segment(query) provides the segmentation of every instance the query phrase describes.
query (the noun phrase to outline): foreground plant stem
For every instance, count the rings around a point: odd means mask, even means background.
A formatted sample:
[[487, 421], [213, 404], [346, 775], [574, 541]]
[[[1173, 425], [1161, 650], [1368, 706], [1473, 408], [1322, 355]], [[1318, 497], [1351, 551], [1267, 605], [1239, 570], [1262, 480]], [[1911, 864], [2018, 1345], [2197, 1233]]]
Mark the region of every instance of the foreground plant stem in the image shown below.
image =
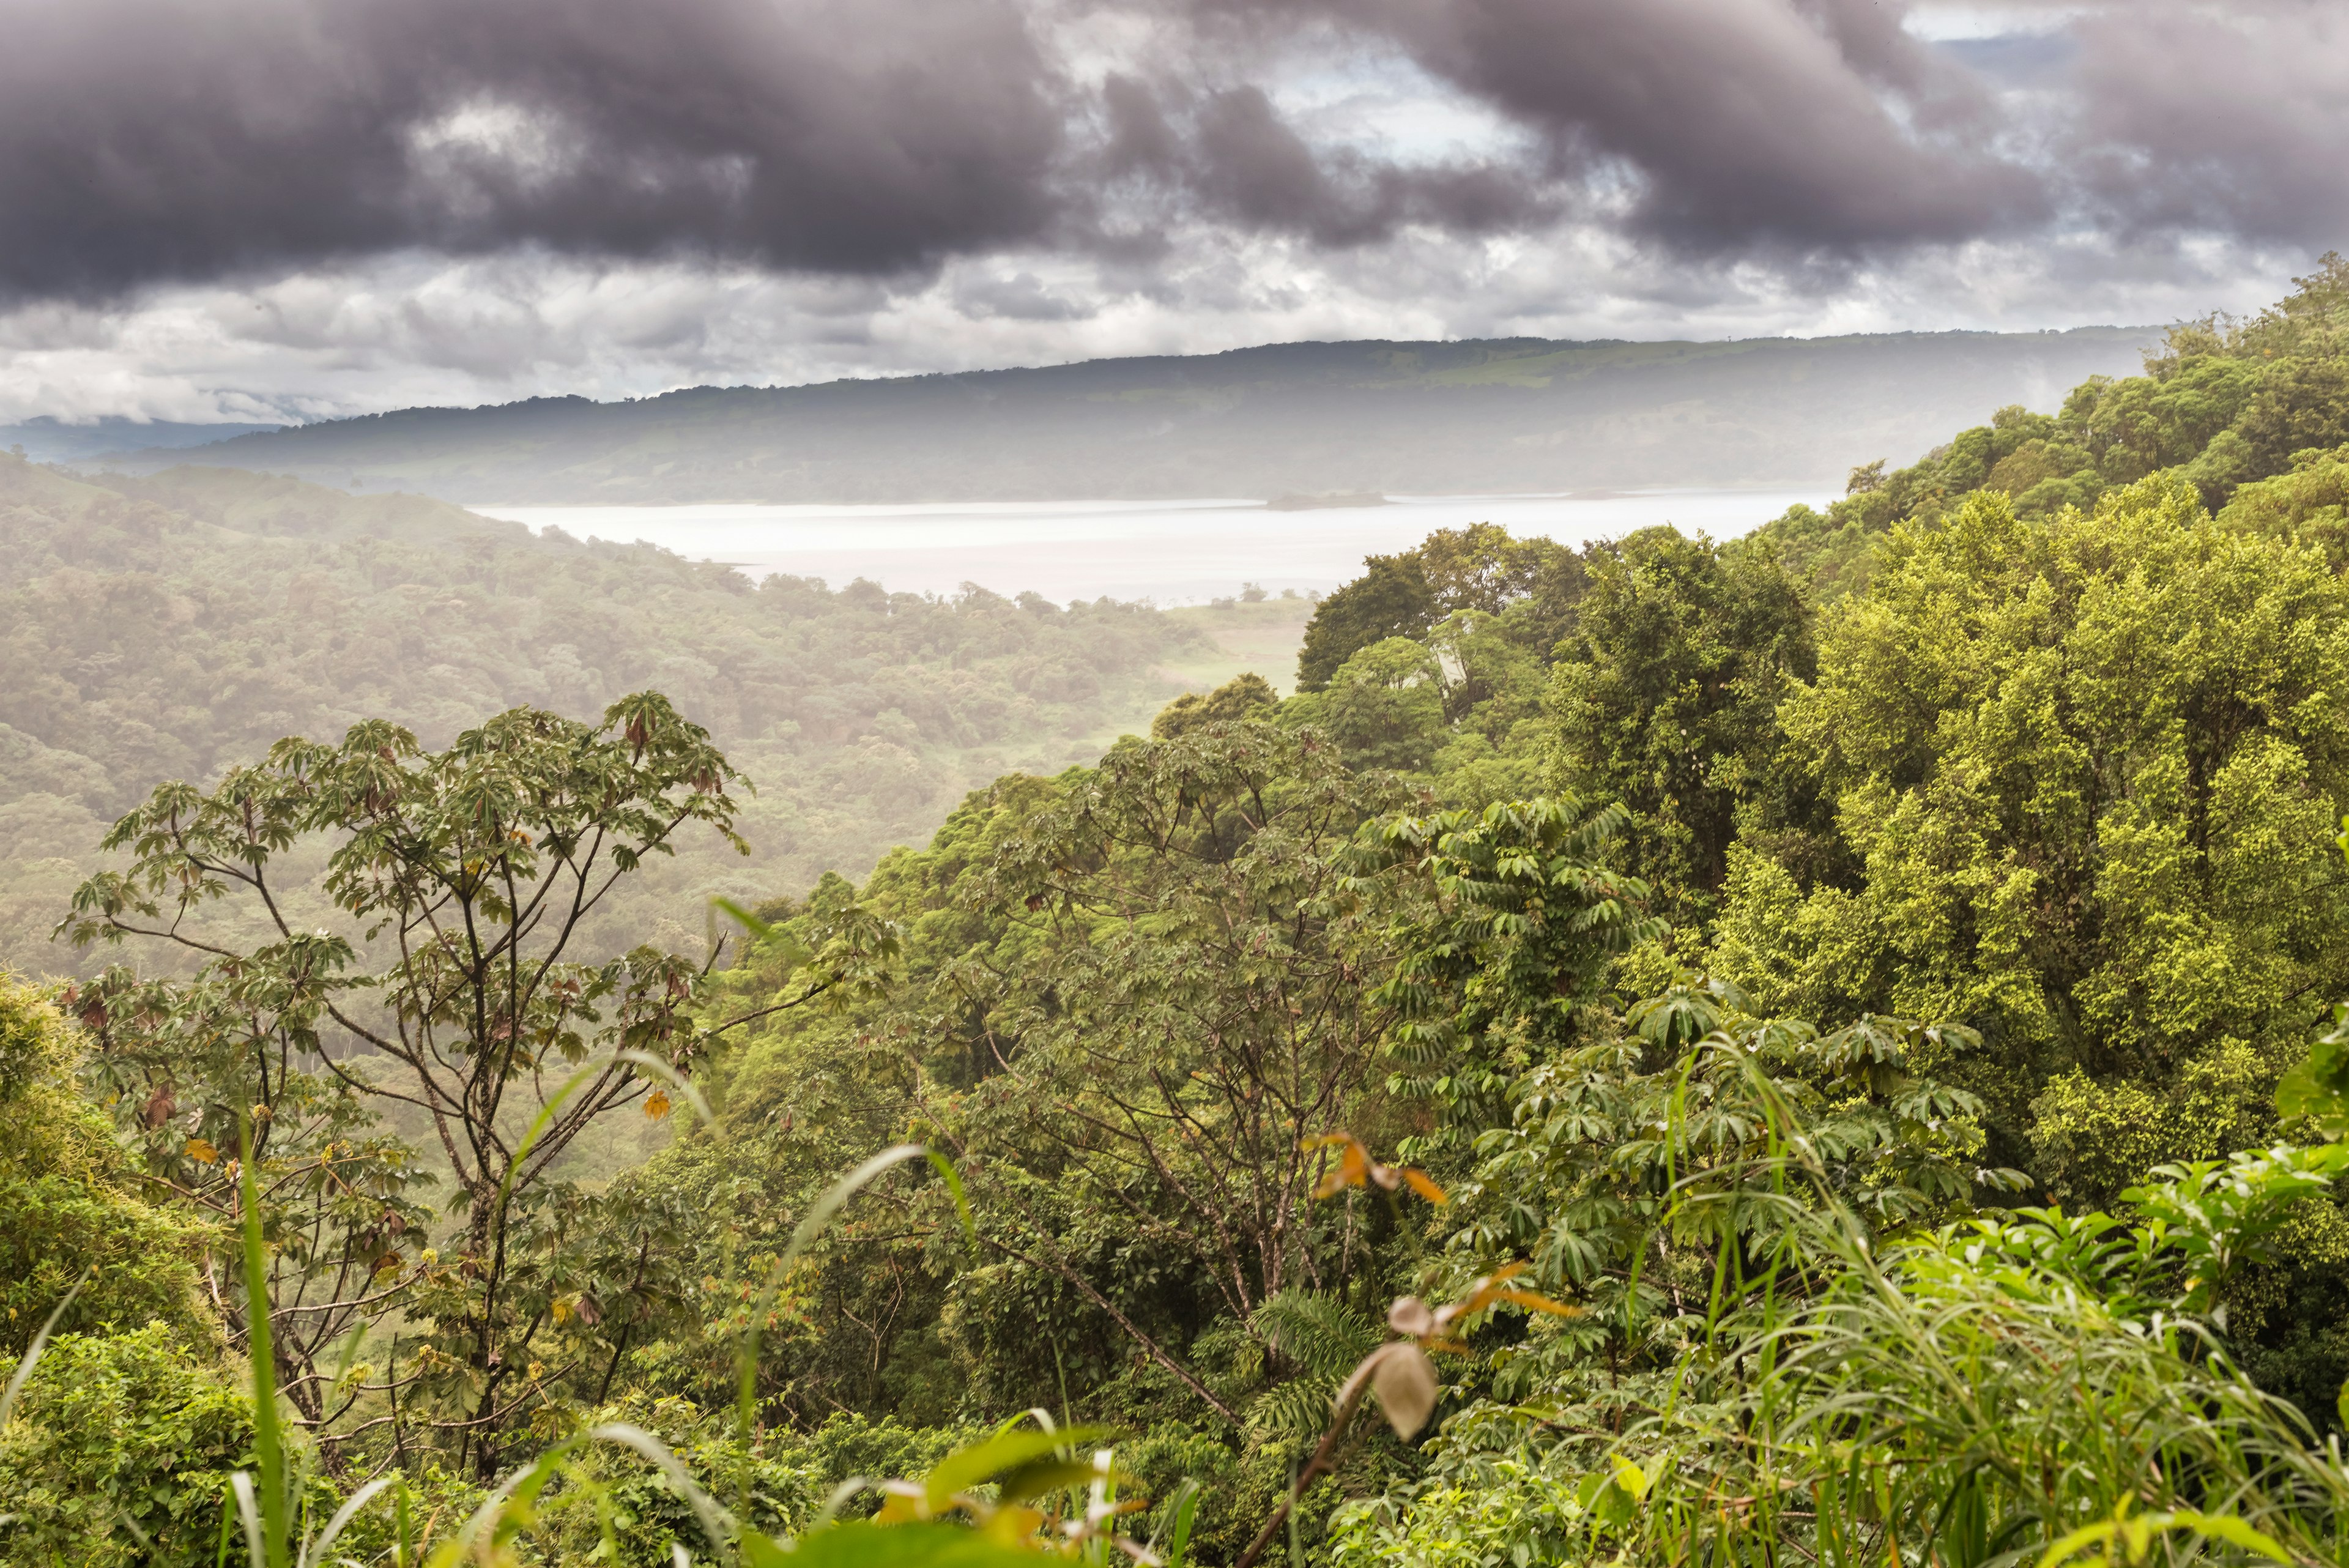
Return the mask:
[[1233, 1568], [1252, 1568], [1310, 1485], [1334, 1468], [1353, 1416], [1369, 1384], [1367, 1379], [1358, 1378], [1350, 1380], [1316, 1450], [1296, 1478], [1287, 1496], [1278, 1505], [1250, 1545], [1236, 1563]]

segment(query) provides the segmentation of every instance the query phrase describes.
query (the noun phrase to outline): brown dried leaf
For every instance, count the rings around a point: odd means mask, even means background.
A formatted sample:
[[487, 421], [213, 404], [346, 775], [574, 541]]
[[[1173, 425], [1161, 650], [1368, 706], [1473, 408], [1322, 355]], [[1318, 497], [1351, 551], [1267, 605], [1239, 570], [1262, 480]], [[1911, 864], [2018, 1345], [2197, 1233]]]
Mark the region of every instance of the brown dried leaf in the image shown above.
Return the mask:
[[1397, 1298], [1392, 1304], [1388, 1317], [1389, 1325], [1396, 1332], [1416, 1339], [1435, 1331], [1436, 1316], [1423, 1302], [1413, 1295]]
[[1440, 1387], [1433, 1364], [1416, 1344], [1398, 1343], [1382, 1348], [1371, 1375], [1371, 1382], [1384, 1413], [1399, 1438], [1408, 1442], [1426, 1424], [1438, 1401]]
[[1438, 1315], [1445, 1323], [1478, 1313], [1503, 1295], [1505, 1283], [1526, 1269], [1526, 1263], [1519, 1262], [1510, 1263], [1475, 1282], [1465, 1297], [1451, 1304]]

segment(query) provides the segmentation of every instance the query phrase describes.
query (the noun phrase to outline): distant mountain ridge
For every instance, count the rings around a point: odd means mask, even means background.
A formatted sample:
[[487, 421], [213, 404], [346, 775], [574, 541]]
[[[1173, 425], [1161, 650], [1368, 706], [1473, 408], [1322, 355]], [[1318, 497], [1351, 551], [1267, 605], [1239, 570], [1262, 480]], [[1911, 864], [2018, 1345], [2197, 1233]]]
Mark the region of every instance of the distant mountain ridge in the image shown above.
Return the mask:
[[856, 503], [1283, 495], [1345, 492], [1436, 494], [1816, 482], [1877, 457], [1909, 462], [1933, 441], [2010, 402], [2048, 408], [2088, 375], [2133, 373], [2159, 328], [2095, 327], [2034, 334], [1945, 333], [1650, 343], [1532, 339], [1284, 344], [1203, 355], [1100, 359], [1061, 366], [767, 388], [698, 388], [612, 404], [567, 396], [468, 409], [415, 409], [240, 436], [199, 449], [118, 454], [106, 462], [133, 472], [191, 461], [280, 472], [352, 490], [409, 489], [471, 504]]
[[81, 463], [134, 448], [159, 452], [213, 443], [247, 432], [273, 431], [282, 427], [274, 423], [200, 423], [155, 421], [144, 421], [112, 416], [78, 424], [46, 416], [12, 425], [0, 425], [0, 450], [17, 449], [32, 462]]

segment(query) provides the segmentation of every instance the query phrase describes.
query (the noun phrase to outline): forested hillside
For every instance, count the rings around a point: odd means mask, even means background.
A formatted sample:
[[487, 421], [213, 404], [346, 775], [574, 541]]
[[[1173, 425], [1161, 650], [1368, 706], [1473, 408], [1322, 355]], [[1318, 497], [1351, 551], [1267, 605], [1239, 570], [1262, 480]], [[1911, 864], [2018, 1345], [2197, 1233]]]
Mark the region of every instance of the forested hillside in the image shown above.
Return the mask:
[[[1656, 528], [1577, 552], [1477, 526], [1381, 559], [1317, 609], [1288, 699], [1256, 674], [1177, 699], [1088, 766], [1006, 772], [864, 877], [774, 878], [724, 916], [740, 941], [717, 968], [657, 940], [618, 957], [575, 936], [581, 900], [682, 834], [746, 832], [750, 797], [692, 699], [636, 691], [588, 722], [524, 708], [445, 741], [373, 722], [138, 804], [113, 836], [119, 867], [73, 892], [72, 936], [150, 967], [0, 998], [10, 1347], [96, 1262], [0, 1436], [0, 1537], [25, 1554], [106, 1558], [129, 1517], [167, 1562], [212, 1561], [241, 1455], [311, 1528], [343, 1497], [361, 1502], [336, 1552], [403, 1565], [429, 1544], [530, 1562], [1017, 1564], [1048, 1550], [1098, 1563], [1397, 1564], [2340, 1563], [2348, 1520], [2349, 1000], [2348, 265], [2334, 258], [2267, 316], [2181, 328], [2139, 377], [2086, 384], [2052, 418], [2003, 413], [1896, 475], [1863, 465], [1846, 501], [1724, 544]], [[679, 1126], [672, 1146], [605, 1182], [560, 1180], [561, 1152], [650, 1117]], [[280, 874], [324, 877], [318, 927], [271, 907]], [[175, 914], [217, 904], [234, 940], [189, 949]]]
[[[772, 388], [696, 388], [613, 404], [567, 397], [473, 409], [416, 409], [240, 436], [202, 450], [197, 461], [285, 472], [349, 490], [409, 489], [470, 504], [849, 503], [1256, 496], [1350, 492], [1487, 494], [1637, 486], [1814, 483], [1844, 468], [1853, 447], [1907, 456], [1982, 408], [2022, 400], [2042, 407], [2085, 374], [2127, 369], [2159, 335], [2150, 328], [2085, 327], [2059, 334], [1941, 333], [1656, 343], [1532, 339], [1276, 344], [1212, 355], [1142, 357], [1050, 367]], [[127, 466], [176, 464], [186, 455], [167, 451], [120, 457]]]
[[2247, 322], [2216, 317], [2175, 328], [2138, 377], [2093, 377], [2073, 389], [2054, 416], [2002, 408], [1988, 425], [1969, 429], [1912, 466], [1887, 473], [1881, 461], [1853, 469], [1848, 496], [1823, 515], [1800, 505], [1763, 531], [1762, 540], [1827, 598], [1865, 580], [1874, 562], [1869, 541], [1900, 521], [1938, 519], [1976, 492], [1993, 490], [2009, 496], [2020, 517], [2047, 517], [2067, 505], [2089, 509], [2103, 494], [2156, 472], [2174, 472], [2193, 485], [2206, 507], [2223, 509], [2251, 485], [2235, 514], [2242, 526], [2307, 529], [2315, 541], [2340, 525], [2341, 478], [2338, 447], [2349, 421], [2349, 363], [2340, 348], [2341, 310], [2349, 278], [2337, 256], [2292, 296]]
[[975, 592], [950, 602], [777, 576], [761, 583], [649, 548], [545, 536], [413, 496], [350, 497], [290, 480], [205, 467], [89, 483], [0, 454], [0, 961], [33, 974], [68, 967], [74, 956], [45, 940], [105, 827], [165, 777], [204, 783], [290, 733], [330, 740], [364, 717], [394, 720], [434, 745], [515, 704], [590, 714], [624, 692], [657, 686], [711, 729], [757, 786], [743, 816], [749, 859], [712, 837], [689, 842], [602, 916], [612, 936], [699, 935], [703, 894], [806, 884], [827, 867], [864, 868], [891, 844], [924, 837], [963, 791], [1009, 768], [1053, 771], [1144, 718], [1168, 688], [1153, 669], [1196, 642], [1196, 634], [1146, 609], [1104, 604], [1074, 608]]

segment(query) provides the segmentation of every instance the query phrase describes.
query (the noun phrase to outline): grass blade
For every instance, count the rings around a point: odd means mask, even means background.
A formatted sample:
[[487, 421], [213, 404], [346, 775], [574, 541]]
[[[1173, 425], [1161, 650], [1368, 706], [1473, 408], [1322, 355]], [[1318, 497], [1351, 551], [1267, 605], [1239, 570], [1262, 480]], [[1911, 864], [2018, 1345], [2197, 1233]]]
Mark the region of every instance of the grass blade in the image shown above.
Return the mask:
[[812, 1521], [810, 1530], [820, 1529], [832, 1523], [842, 1508], [862, 1492], [873, 1489], [874, 1482], [861, 1475], [845, 1479], [832, 1489]]
[[677, 1492], [694, 1511], [711, 1543], [714, 1552], [724, 1555], [732, 1532], [725, 1511], [695, 1481], [671, 1451], [654, 1436], [633, 1425], [616, 1423], [595, 1427], [588, 1435], [595, 1439], [619, 1444], [636, 1451], [658, 1468]]
[[614, 1060], [631, 1064], [658, 1078], [683, 1097], [694, 1110], [705, 1127], [714, 1124], [714, 1113], [698, 1088], [667, 1062], [647, 1053], [636, 1050], [622, 1050], [616, 1054]]
[[543, 1452], [530, 1466], [517, 1469], [490, 1493], [458, 1531], [430, 1555], [431, 1568], [454, 1568], [471, 1554], [486, 1563], [512, 1560], [502, 1556], [510, 1539], [524, 1526], [539, 1494], [585, 1438], [583, 1433]]
[[0, 1394], [0, 1428], [6, 1425], [33, 1370], [44, 1354], [54, 1329], [80, 1292], [95, 1275], [97, 1266], [93, 1265], [58, 1303], [32, 1338], [16, 1369]]
[[326, 1554], [352, 1520], [374, 1497], [393, 1484], [394, 1478], [386, 1476], [364, 1486], [342, 1505], [316, 1540], [309, 1543], [303, 1553], [301, 1568], [322, 1568]]
[[748, 1445], [755, 1421], [755, 1394], [759, 1344], [762, 1327], [792, 1265], [850, 1199], [876, 1178], [906, 1160], [928, 1156], [929, 1151], [919, 1144], [901, 1144], [884, 1149], [856, 1167], [819, 1198], [795, 1229], [786, 1249], [772, 1269], [750, 1316], [738, 1354], [738, 1416], [742, 1440]]
[[1179, 1489], [1172, 1523], [1171, 1538], [1164, 1556], [1164, 1568], [1186, 1568], [1188, 1545], [1202, 1490], [1195, 1480], [1186, 1479]]
[[943, 1152], [934, 1149], [926, 1149], [926, 1158], [947, 1186], [956, 1206], [957, 1215], [968, 1240], [977, 1246], [975, 1220], [958, 1171], [951, 1161]]
[[564, 1103], [588, 1080], [609, 1069], [611, 1063], [600, 1061], [584, 1066], [572, 1075], [542, 1106], [507, 1162], [505, 1174], [498, 1189], [495, 1211], [501, 1223], [512, 1184], [526, 1158]]
[[[278, 1412], [266, 1272], [266, 1254], [254, 1163], [252, 1122], [249, 1116], [240, 1119], [240, 1199], [248, 1318], [248, 1351], [252, 1367], [254, 1443], [259, 1470], [259, 1568], [290, 1568], [287, 1470], [285, 1440]], [[239, 1492], [240, 1506], [245, 1506], [253, 1488], [249, 1480]], [[248, 1511], [247, 1525], [250, 1539], [254, 1521]]]
[[251, 1568], [265, 1568], [269, 1561], [262, 1518], [257, 1511], [252, 1477], [247, 1471], [237, 1471], [229, 1478], [237, 1517], [242, 1521]]

